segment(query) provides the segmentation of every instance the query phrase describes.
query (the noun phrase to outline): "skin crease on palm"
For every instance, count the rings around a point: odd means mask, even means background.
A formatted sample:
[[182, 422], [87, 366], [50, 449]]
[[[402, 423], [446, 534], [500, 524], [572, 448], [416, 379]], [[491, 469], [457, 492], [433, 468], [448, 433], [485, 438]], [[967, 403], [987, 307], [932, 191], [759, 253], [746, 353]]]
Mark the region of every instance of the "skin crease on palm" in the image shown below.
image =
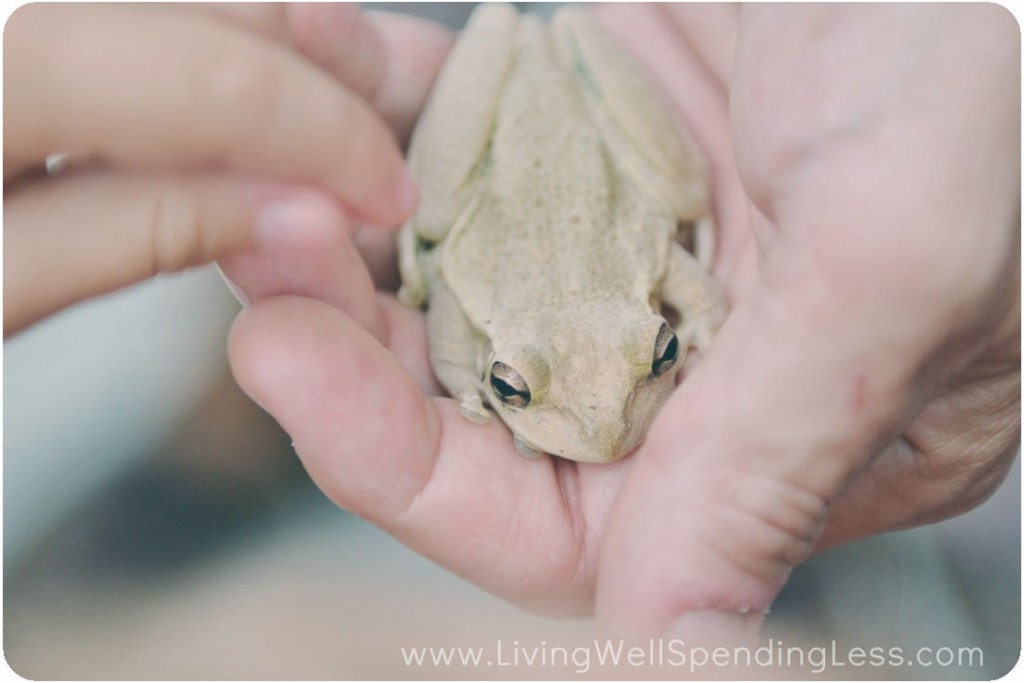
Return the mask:
[[308, 300], [280, 299], [254, 306], [239, 319], [230, 345], [233, 365], [242, 385], [285, 426], [313, 477], [338, 504], [379, 524], [408, 545], [497, 594], [542, 612], [595, 613], [607, 632], [636, 636], [667, 632], [695, 641], [749, 638], [793, 566], [819, 549], [880, 531], [944, 518], [980, 503], [1004, 477], [1019, 438], [1019, 47], [1015, 21], [1000, 8], [643, 8], [611, 6], [599, 10], [613, 34], [651, 70], [689, 123], [710, 160], [722, 243], [716, 271], [735, 306], [712, 351], [676, 392], [633, 457], [612, 465], [588, 466], [551, 459], [532, 463], [516, 456], [503, 426], [469, 424], [448, 398], [423, 399], [419, 387], [428, 387], [421, 318], [380, 294], [378, 339], [364, 332], [357, 321]]
[[[687, 375], [634, 455], [612, 465], [583, 465], [555, 459], [523, 460], [502, 424], [474, 425], [462, 416], [455, 401], [440, 396], [427, 365], [423, 318], [376, 289], [366, 262], [388, 264], [392, 231], [355, 225], [353, 216], [398, 223], [406, 216], [365, 187], [371, 177], [382, 187], [396, 171], [397, 151], [368, 107], [344, 100], [280, 49], [271, 50], [273, 73], [295, 73], [322, 104], [346, 122], [316, 121], [345, 140], [380, 139], [379, 167], [358, 143], [337, 151], [367, 156], [313, 188], [301, 184], [326, 172], [322, 139], [289, 160], [319, 167], [275, 166], [275, 144], [304, 142], [302, 126], [283, 126], [265, 148], [250, 141], [213, 176], [188, 176], [212, 191], [204, 207], [229, 205], [233, 235], [193, 233], [170, 247], [176, 258], [148, 258], [162, 246], [143, 239], [137, 254], [109, 253], [129, 273], [70, 288], [24, 313], [19, 326], [78, 299], [166, 270], [225, 256], [220, 264], [251, 302], [235, 322], [228, 348], [239, 384], [284, 426], [313, 479], [335, 503], [372, 521], [414, 549], [507, 600], [550, 614], [595, 614], [607, 633], [637, 637], [668, 632], [691, 642], [750, 637], [792, 567], [817, 550], [883, 530], [942, 519], [981, 503], [1006, 474], [1019, 439], [1019, 157], [1019, 33], [1011, 15], [997, 6], [697, 7], [600, 6], [599, 15], [614, 35], [649, 68], [693, 130], [710, 163], [720, 246], [715, 272], [731, 297], [732, 311], [710, 353]], [[350, 6], [232, 7], [216, 9], [232, 24], [293, 47], [373, 107], [399, 136], [407, 134], [450, 39], [419, 22], [362, 14]], [[63, 273], [68, 263], [108, 263], [43, 248], [49, 233], [15, 227], [48, 218], [36, 194], [5, 189], [5, 334], [17, 292], [38, 293], [38, 273]], [[106, 218], [110, 205], [96, 189], [124, 190], [117, 164], [138, 163], [130, 138], [87, 141], [116, 147], [108, 168], [39, 184], [37, 193], [89, 189], [69, 211], [90, 250], [119, 239], [96, 240], [84, 218]], [[132, 27], [158, 27], [161, 40], [179, 30], [253, 56], [257, 41], [240, 32], [159, 15], [171, 8], [43, 7], [32, 12], [134, 13]], [[302, 192], [301, 210], [270, 238], [251, 241], [252, 188], [226, 171], [264, 175], [279, 169], [275, 192]], [[13, 252], [26, 262], [24, 288], [11, 287]], [[163, 58], [172, 47], [156, 41], [131, 47]], [[5, 96], [5, 142], [19, 119]], [[5, 95], [13, 93], [15, 60], [5, 59]], [[98, 65], [114, 71], [146, 63], [124, 59]], [[290, 108], [273, 105], [271, 122], [286, 122]], [[146, 152], [205, 151], [163, 144]], [[28, 108], [23, 121], [45, 120]]]

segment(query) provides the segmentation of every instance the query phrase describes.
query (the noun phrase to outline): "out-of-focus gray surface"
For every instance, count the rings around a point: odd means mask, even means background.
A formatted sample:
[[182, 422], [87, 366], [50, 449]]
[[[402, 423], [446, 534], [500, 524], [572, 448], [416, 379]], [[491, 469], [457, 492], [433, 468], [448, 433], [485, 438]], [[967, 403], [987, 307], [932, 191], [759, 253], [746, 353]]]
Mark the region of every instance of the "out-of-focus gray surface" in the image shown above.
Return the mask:
[[[686, 669], [619, 667], [576, 674], [571, 667], [518, 665], [498, 668], [494, 658], [497, 647], [590, 644], [594, 636], [589, 620], [553, 620], [527, 614], [479, 590], [411, 552], [366, 523], [338, 511], [313, 491], [300, 491], [256, 524], [237, 527], [218, 549], [157, 572], [108, 565], [102, 573], [56, 566], [38, 567], [7, 591], [5, 617], [5, 656], [18, 673], [32, 678], [241, 678], [246, 679], [423, 678], [680, 677]], [[797, 570], [768, 623], [762, 644], [843, 652], [853, 648], [898, 647], [909, 657], [920, 648], [981, 648], [983, 660], [957, 666], [826, 667], [824, 671], [796, 661], [748, 670], [724, 668], [703, 672], [716, 678], [991, 679], [1014, 665], [1019, 644], [1019, 562], [1012, 542], [973, 561], [973, 577], [959, 571], [941, 545], [954, 541], [956, 530], [941, 526], [872, 539], [823, 555]], [[401, 647], [480, 647], [492, 657], [492, 664], [406, 666]], [[995, 545], [1011, 540], [1018, 492], [1011, 483], [978, 516], [999, 515], [997, 526], [982, 529]], [[123, 538], [122, 561], [147, 545], [144, 538]], [[137, 522], [136, 533], [167, 523], [151, 512]], [[977, 518], [967, 517], [956, 524], [973, 525]], [[65, 560], [76, 555], [73, 547], [65, 550]]]
[[213, 377], [224, 368], [224, 341], [227, 328], [238, 305], [224, 287], [214, 269], [210, 268], [175, 276], [167, 276], [63, 312], [4, 343], [4, 560], [15, 561], [34, 541], [126, 467], [133, 465], [152, 444], [172, 436], [172, 429], [208, 387]]
[[1005, 483], [987, 503], [965, 515], [932, 526], [878, 536], [829, 551], [797, 568], [774, 608], [774, 617], [780, 623], [812, 626], [808, 631], [819, 641], [837, 640], [864, 648], [899, 645], [909, 652], [919, 648], [980, 647], [984, 652], [984, 666], [929, 667], [925, 672], [908, 665], [897, 670], [897, 678], [972, 679], [1001, 676], [1015, 665], [1020, 654], [1021, 554], [1021, 468], [1019, 456]]

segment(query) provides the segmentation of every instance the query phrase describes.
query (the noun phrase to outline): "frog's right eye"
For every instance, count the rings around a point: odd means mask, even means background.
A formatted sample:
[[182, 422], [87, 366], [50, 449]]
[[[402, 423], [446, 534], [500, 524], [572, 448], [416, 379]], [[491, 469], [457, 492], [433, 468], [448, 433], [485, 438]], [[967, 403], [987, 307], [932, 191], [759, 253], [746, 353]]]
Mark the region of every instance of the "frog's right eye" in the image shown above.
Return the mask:
[[497, 398], [505, 405], [516, 408], [526, 407], [531, 402], [531, 392], [524, 378], [516, 371], [504, 363], [497, 361], [492, 364], [490, 372], [490, 385]]

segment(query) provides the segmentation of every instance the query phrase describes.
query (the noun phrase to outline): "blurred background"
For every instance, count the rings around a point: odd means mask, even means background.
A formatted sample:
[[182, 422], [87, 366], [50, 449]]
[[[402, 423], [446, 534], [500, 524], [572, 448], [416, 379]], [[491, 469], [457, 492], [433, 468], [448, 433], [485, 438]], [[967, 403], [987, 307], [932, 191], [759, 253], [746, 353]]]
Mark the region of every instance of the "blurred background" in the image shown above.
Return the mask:
[[[476, 646], [586, 643], [594, 635], [589, 620], [553, 620], [526, 614], [422, 559], [364, 522], [332, 506], [309, 481], [293, 454], [287, 436], [237, 389], [227, 368], [224, 340], [238, 306], [212, 267], [156, 280], [67, 311], [4, 343], [3, 497], [4, 569], [3, 650], [9, 667], [32, 679], [546, 678], [575, 675], [572, 667], [407, 667], [399, 648], [422, 646]], [[764, 638], [790, 645], [860, 647], [980, 647], [984, 661], [956, 667], [832, 668], [825, 678], [993, 679], [1013, 668], [1020, 653], [1020, 460], [1005, 483], [988, 503], [961, 518], [922, 529], [885, 535], [825, 553], [797, 569], [769, 617]], [[461, 25], [470, 5], [388, 5]], [[584, 677], [678, 677], [682, 670], [590, 670]], [[822, 678], [798, 666], [753, 670], [752, 677]]]

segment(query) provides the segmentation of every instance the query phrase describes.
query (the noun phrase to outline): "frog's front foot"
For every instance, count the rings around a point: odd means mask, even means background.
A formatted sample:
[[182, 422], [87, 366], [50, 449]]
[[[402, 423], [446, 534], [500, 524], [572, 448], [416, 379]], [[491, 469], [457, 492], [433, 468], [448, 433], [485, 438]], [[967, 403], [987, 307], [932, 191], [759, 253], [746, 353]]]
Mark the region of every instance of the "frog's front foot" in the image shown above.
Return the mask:
[[403, 284], [397, 292], [396, 297], [401, 304], [407, 308], [415, 310], [422, 307], [424, 297], [413, 289]]
[[685, 251], [679, 244], [672, 243], [669, 264], [662, 293], [664, 301], [682, 315], [682, 322], [676, 330], [681, 348], [693, 347], [703, 354], [708, 351], [727, 314], [728, 308], [724, 294], [712, 275], [703, 268], [694, 256]]
[[460, 408], [463, 415], [471, 421], [477, 424], [485, 424], [491, 419], [491, 412], [484, 406], [482, 401], [478, 392], [473, 390], [466, 390], [461, 394]]
[[545, 453], [517, 435], [513, 435], [513, 444], [516, 450], [525, 458], [531, 460], [538, 460], [544, 457]]
[[684, 323], [677, 333], [681, 344], [684, 349], [688, 347], [696, 349], [703, 357], [711, 346], [721, 322], [718, 315], [703, 315]]

